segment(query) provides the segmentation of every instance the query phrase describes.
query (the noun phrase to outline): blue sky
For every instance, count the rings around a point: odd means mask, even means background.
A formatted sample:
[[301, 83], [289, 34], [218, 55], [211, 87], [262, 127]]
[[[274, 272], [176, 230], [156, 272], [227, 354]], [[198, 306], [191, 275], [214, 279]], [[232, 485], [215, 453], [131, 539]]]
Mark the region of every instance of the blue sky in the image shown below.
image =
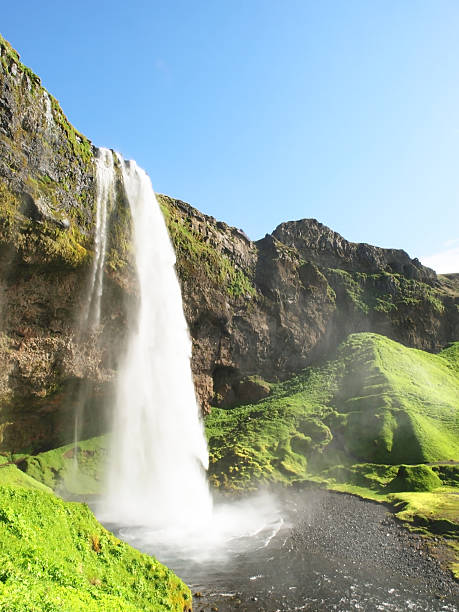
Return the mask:
[[97, 145], [113, 147], [148, 170], [156, 190], [183, 199], [208, 214], [245, 230], [252, 239], [258, 239], [285, 220], [314, 217], [351, 240], [406, 250], [442, 271], [459, 271], [459, 3], [455, 0], [320, 0], [203, 0], [62, 2], [26, 2], [3, 5], [0, 30], [58, 100], [72, 123]]

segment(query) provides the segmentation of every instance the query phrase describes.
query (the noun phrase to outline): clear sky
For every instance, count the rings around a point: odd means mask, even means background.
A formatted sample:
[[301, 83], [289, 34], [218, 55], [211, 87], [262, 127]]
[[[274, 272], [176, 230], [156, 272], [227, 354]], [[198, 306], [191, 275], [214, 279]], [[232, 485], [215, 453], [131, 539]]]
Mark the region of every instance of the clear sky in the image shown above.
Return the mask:
[[147, 169], [156, 190], [190, 202], [202, 211], [245, 230], [252, 239], [258, 239], [282, 221], [313, 216], [353, 241], [404, 249], [444, 272], [459, 270], [459, 2], [455, 0], [118, 0], [30, 1], [2, 4], [0, 30], [61, 104], [70, 121], [97, 145], [115, 148]]

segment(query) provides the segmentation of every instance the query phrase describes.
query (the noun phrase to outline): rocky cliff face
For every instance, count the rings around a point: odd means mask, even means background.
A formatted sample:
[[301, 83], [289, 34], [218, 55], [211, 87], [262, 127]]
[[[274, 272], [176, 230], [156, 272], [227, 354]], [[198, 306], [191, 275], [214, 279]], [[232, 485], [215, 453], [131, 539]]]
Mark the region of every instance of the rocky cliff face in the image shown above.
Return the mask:
[[[0, 38], [0, 364], [0, 449], [39, 451], [72, 439], [74, 413], [79, 413], [82, 436], [104, 431], [119, 354], [124, 350], [127, 307], [136, 300], [136, 282], [130, 259], [130, 217], [120, 181], [116, 201], [109, 213], [109, 236], [100, 327], [90, 333], [79, 325], [93, 256], [95, 216], [95, 151], [90, 142], [70, 125], [57, 102], [43, 89], [37, 76], [20, 63], [17, 53]], [[182, 287], [185, 311], [193, 343], [193, 368], [198, 396], [205, 411], [212, 403], [225, 406], [254, 401], [270, 391], [261, 379], [278, 380], [326, 356], [351, 331], [375, 331], [414, 347], [436, 351], [459, 337], [459, 289], [456, 276], [439, 277], [403, 252], [351, 243], [313, 219], [281, 224], [272, 234], [254, 244], [242, 231], [204, 215], [186, 203], [164, 196], [158, 196], [177, 252], [177, 270]]]
[[90, 142], [70, 125], [55, 99], [42, 87], [39, 78], [20, 62], [19, 55], [0, 37], [0, 364], [0, 448], [17, 450], [46, 448], [72, 436], [74, 417], [77, 408], [87, 406], [81, 429], [93, 432], [104, 427], [101, 417], [101, 399], [108, 396], [116, 365], [116, 357], [124, 342], [125, 298], [133, 294], [133, 282], [128, 253], [130, 229], [126, 206], [121, 193], [110, 215], [111, 230], [106, 269], [103, 307], [104, 315], [102, 328], [90, 333], [80, 328], [79, 319], [84, 305], [90, 273], [94, 238], [95, 186], [94, 150]]
[[[364, 244], [353, 244], [313, 219], [283, 223], [270, 235], [255, 243], [250, 242], [242, 232], [204, 215], [183, 202], [160, 196], [177, 253], [177, 267], [182, 285], [185, 309], [194, 345], [194, 368], [202, 400], [226, 406], [253, 400], [245, 396], [248, 383], [255, 377], [278, 380], [324, 358], [351, 332], [375, 331], [410, 346], [435, 352], [459, 336], [459, 296], [453, 275], [440, 277], [401, 250], [383, 249]], [[265, 388], [258, 383], [260, 395]]]

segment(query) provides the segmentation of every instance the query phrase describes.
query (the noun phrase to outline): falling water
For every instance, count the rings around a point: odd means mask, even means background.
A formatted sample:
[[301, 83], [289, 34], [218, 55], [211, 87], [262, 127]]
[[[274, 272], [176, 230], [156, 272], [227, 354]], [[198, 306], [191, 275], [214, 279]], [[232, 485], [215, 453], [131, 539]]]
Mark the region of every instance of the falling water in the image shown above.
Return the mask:
[[81, 319], [81, 328], [87, 330], [96, 330], [100, 322], [101, 302], [103, 287], [103, 280], [107, 238], [107, 210], [113, 204], [115, 196], [115, 180], [113, 156], [112, 151], [101, 147], [97, 150], [96, 165], [96, 182], [97, 186], [96, 209], [96, 222], [94, 242], [94, 255], [86, 302]]
[[[85, 303], [80, 319], [80, 326], [81, 334], [85, 335], [89, 332], [97, 331], [100, 323], [101, 305], [103, 290], [104, 269], [107, 238], [107, 212], [114, 203], [115, 195], [115, 177], [113, 155], [111, 150], [104, 148], [98, 148], [96, 159], [96, 219], [94, 241], [94, 254]], [[78, 444], [82, 419], [85, 407], [86, 395], [84, 389], [77, 394], [75, 401], [74, 418], [74, 471], [78, 473]]]
[[183, 311], [180, 289], [174, 268], [176, 257], [148, 175], [132, 161], [126, 162], [119, 156], [125, 189], [133, 220], [133, 239], [139, 290], [138, 310], [131, 325], [127, 350], [119, 370], [114, 418], [112, 453], [109, 463], [108, 488], [103, 505], [104, 520], [125, 524], [154, 526], [185, 525], [205, 521], [211, 512], [211, 500], [205, 475], [208, 459], [206, 442], [196, 400], [190, 364], [191, 344]]
[[108, 464], [107, 490], [96, 510], [98, 517], [128, 541], [175, 566], [176, 553], [190, 560], [226, 559], [247, 546], [265, 546], [284, 524], [277, 502], [271, 495], [263, 494], [240, 502], [213, 504], [205, 474], [208, 462], [207, 446], [196, 400], [190, 364], [191, 344], [183, 311], [180, 289], [174, 268], [175, 254], [148, 176], [132, 161], [126, 162], [119, 156], [125, 191], [133, 219], [133, 243], [139, 291], [138, 306], [130, 324], [128, 345], [119, 368], [112, 439], [112, 449]]

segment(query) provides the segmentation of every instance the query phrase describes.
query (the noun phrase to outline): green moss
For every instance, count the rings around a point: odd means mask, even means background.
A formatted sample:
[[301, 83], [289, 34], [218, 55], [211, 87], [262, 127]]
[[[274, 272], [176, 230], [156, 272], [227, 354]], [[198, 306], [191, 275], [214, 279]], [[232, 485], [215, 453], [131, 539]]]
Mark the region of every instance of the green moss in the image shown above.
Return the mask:
[[87, 440], [79, 441], [75, 452], [74, 444], [70, 444], [46, 452], [24, 457], [19, 464], [20, 468], [29, 476], [53, 490], [57, 489], [62, 493], [78, 495], [98, 494], [101, 490], [106, 457], [108, 452], [108, 436], [101, 436]]
[[449, 367], [455, 372], [459, 375], [459, 342], [454, 342], [447, 348], [440, 352], [440, 356], [447, 360]]
[[328, 279], [336, 292], [343, 293], [356, 310], [366, 315], [373, 311], [386, 314], [393, 318], [407, 307], [418, 306], [422, 304], [438, 313], [443, 313], [445, 308], [442, 299], [442, 294], [440, 290], [420, 281], [409, 279], [402, 275], [385, 272], [374, 274], [367, 274], [359, 272], [350, 272], [339, 269], [329, 269], [327, 273]]
[[26, 474], [15, 465], [11, 464], [12, 465], [0, 465], [0, 486], [6, 485], [13, 486], [20, 486], [25, 488], [41, 490], [49, 493], [53, 492], [50, 488]]
[[423, 465], [413, 466], [401, 465], [395, 478], [388, 483], [387, 490], [395, 492], [406, 491], [424, 492], [436, 489], [442, 485], [441, 480], [431, 467]]
[[[19, 122], [11, 122], [12, 133], [8, 139], [8, 152], [5, 161], [12, 175], [17, 173], [21, 179], [13, 184], [19, 185], [22, 179], [25, 184], [20, 190], [20, 194], [12, 192], [10, 184], [3, 178], [0, 182], [0, 242], [12, 246], [26, 261], [75, 267], [85, 263], [90, 255], [89, 250], [94, 220], [92, 208], [94, 200], [89, 183], [82, 186], [79, 179], [83, 176], [90, 177], [94, 175], [94, 161], [91, 143], [70, 124], [56, 100], [46, 92], [37, 76], [19, 61], [19, 56], [9, 43], [0, 37], [0, 45], [2, 52], [2, 72], [10, 73], [13, 62], [17, 67], [19, 79], [10, 79], [9, 82], [17, 107], [25, 111], [32, 110], [32, 114], [41, 113], [43, 102], [48, 96], [51, 101], [51, 110], [54, 121], [52, 144], [45, 132], [38, 130], [27, 132]], [[47, 174], [41, 175], [28, 166], [28, 159], [23, 150], [25, 145], [32, 150], [43, 150], [46, 155], [55, 158], [53, 165], [61, 178], [58, 183]], [[28, 213], [25, 191], [36, 201], [41, 200], [50, 213], [44, 216], [47, 221], [33, 221]], [[28, 76], [29, 86], [25, 86], [21, 74]], [[69, 193], [79, 202], [81, 206], [74, 206]], [[56, 136], [60, 130], [61, 136], [56, 142]], [[71, 228], [64, 229], [67, 222]]]
[[238, 267], [227, 257], [219, 252], [209, 244], [204, 241], [202, 236], [191, 229], [191, 225], [179, 215], [167, 196], [158, 194], [157, 198], [162, 210], [177, 256], [177, 266], [180, 271], [180, 278], [186, 280], [195, 279], [205, 275], [206, 280], [214, 283], [223, 289], [230, 296], [236, 298], [246, 296], [254, 296], [256, 292], [251, 280], [242, 269]]
[[121, 171], [117, 157], [114, 157], [115, 168], [117, 175], [118, 188], [116, 191], [116, 200], [110, 214], [109, 224], [110, 230], [107, 248], [107, 264], [111, 270], [115, 273], [124, 269], [129, 262], [132, 261], [133, 250], [132, 241], [132, 233], [133, 229], [132, 222], [132, 218], [129, 205], [124, 196], [124, 190], [121, 185]]
[[[57, 100], [52, 96], [50, 96], [54, 120], [63, 129], [75, 155], [82, 160], [85, 165], [92, 163], [93, 158], [92, 147], [90, 141], [73, 127], [68, 120], [61, 109]], [[17, 66], [19, 71], [27, 75], [30, 79], [33, 87], [45, 91], [41, 84], [40, 78], [29, 68], [20, 62], [19, 55], [7, 41], [0, 35], [0, 46], [2, 49], [2, 61], [6, 69], [9, 69], [8, 60], [14, 62]]]
[[72, 126], [63, 112], [58, 102], [54, 97], [50, 95], [53, 114], [53, 117], [56, 122], [62, 129], [66, 135], [67, 139], [71, 146], [74, 155], [81, 159], [86, 166], [92, 164], [93, 158], [92, 146], [89, 140]]
[[88, 507], [82, 504], [67, 503], [48, 493], [15, 487], [0, 487], [0, 611], [45, 610], [51, 612], [65, 610], [113, 610], [136, 612], [182, 611], [191, 609], [191, 595], [188, 589], [173, 573], [151, 557], [140, 553], [113, 536], [97, 522]]
[[[73, 223], [69, 229], [63, 229], [48, 221], [36, 222], [24, 215], [21, 211], [22, 202], [20, 198], [10, 191], [6, 184], [0, 180], [0, 244], [11, 246], [27, 261], [32, 261], [39, 259], [40, 263], [61, 265], [76, 267], [86, 262], [90, 255], [88, 250], [82, 245], [85, 241], [78, 227]], [[56, 212], [56, 219], [61, 215]], [[39, 195], [35, 190], [34, 195]], [[29, 184], [33, 184], [32, 178]]]
[[364, 298], [364, 289], [361, 285], [361, 283], [356, 280], [351, 273], [345, 271], [340, 269], [333, 269], [329, 271], [329, 277], [333, 287], [333, 284], [335, 292], [339, 286], [343, 287], [348, 298], [356, 309], [366, 314], [368, 313], [370, 308], [365, 299]]
[[11, 46], [9, 42], [4, 39], [0, 33], [0, 46], [2, 50], [2, 62], [5, 68], [8, 70], [10, 66], [8, 60], [15, 63], [18, 67], [20, 71], [24, 73], [30, 78], [31, 84], [33, 89], [41, 86], [41, 80], [31, 69], [26, 66], [20, 61], [20, 57], [16, 50]]

